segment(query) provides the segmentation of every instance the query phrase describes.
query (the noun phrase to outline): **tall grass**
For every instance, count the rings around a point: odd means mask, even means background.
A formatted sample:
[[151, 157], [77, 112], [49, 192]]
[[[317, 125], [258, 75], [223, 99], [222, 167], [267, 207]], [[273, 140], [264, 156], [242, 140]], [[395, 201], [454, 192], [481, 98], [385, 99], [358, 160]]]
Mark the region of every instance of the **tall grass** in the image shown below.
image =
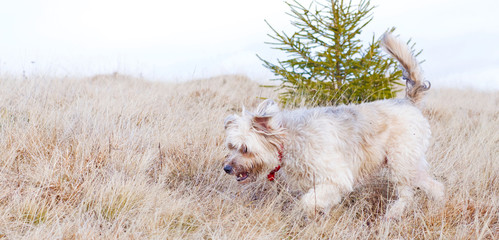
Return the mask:
[[499, 94], [461, 90], [430, 90], [424, 111], [431, 121], [433, 138], [428, 157], [434, 175], [446, 185], [448, 200], [444, 206], [435, 206], [422, 193], [401, 221], [387, 222], [381, 220], [387, 206], [394, 198], [393, 190], [381, 173], [359, 187], [327, 215], [316, 220], [305, 219], [296, 203], [300, 193], [287, 184], [285, 175], [278, 173], [277, 182], [257, 182], [241, 186], [222, 172], [222, 162], [226, 152], [223, 145], [223, 120], [228, 114], [241, 111], [242, 106], [254, 107], [260, 102], [259, 97], [275, 97], [275, 93], [243, 77], [227, 76], [176, 84], [156, 83], [119, 75], [107, 75], [85, 79], [54, 79], [44, 77], [25, 79], [9, 76], [0, 76], [0, 239], [113, 239], [117, 238], [166, 239], [281, 239], [286, 238], [310, 239], [327, 238], [342, 239], [365, 238], [498, 239], [499, 171]]

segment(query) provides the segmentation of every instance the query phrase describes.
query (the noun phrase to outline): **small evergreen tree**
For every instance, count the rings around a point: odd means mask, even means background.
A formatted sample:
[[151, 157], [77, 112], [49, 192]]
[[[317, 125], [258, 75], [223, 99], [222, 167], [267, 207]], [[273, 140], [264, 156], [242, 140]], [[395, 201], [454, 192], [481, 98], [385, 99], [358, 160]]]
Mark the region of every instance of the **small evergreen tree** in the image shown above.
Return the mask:
[[280, 78], [272, 79], [281, 81], [279, 88], [281, 92], [279, 98], [284, 104], [297, 105], [332, 105], [364, 102], [394, 97], [397, 91], [395, 87], [400, 84], [399, 80], [402, 76], [402, 71], [394, 67], [397, 65], [396, 61], [384, 56], [381, 51], [380, 40], [373, 35], [372, 40], [367, 47], [363, 47], [358, 37], [362, 30], [372, 19], [370, 0], [361, 0], [358, 5], [353, 5], [351, 1], [335, 0], [323, 0], [327, 3], [320, 3], [316, 0], [307, 9], [296, 1], [292, 3], [286, 2], [292, 11], [288, 14], [293, 17], [292, 25], [298, 30], [290, 36], [284, 32], [280, 33], [267, 23], [272, 30], [274, 35], [268, 35], [277, 42], [267, 44], [275, 45], [274, 49], [282, 50], [288, 53], [289, 59], [279, 60], [277, 65], [260, 58], [264, 63], [264, 65]]

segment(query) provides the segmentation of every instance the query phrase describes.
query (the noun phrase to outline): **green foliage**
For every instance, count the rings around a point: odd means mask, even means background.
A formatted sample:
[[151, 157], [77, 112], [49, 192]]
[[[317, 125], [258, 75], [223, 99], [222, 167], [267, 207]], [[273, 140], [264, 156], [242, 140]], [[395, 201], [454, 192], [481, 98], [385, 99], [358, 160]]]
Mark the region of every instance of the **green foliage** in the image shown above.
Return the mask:
[[[387, 57], [381, 52], [380, 41], [373, 36], [368, 46], [364, 47], [358, 38], [362, 30], [372, 19], [372, 9], [369, 0], [361, 0], [358, 5], [353, 5], [351, 1], [344, 2], [343, 0], [331, 1], [323, 0], [327, 3], [323, 4], [316, 0], [307, 8], [297, 2], [287, 3], [291, 10], [288, 14], [293, 18], [292, 25], [298, 30], [291, 35], [280, 33], [268, 24], [274, 33], [270, 37], [277, 42], [272, 42], [273, 48], [286, 52], [289, 58], [285, 60], [278, 60], [278, 65], [258, 57], [264, 62], [264, 66], [271, 70], [278, 78], [272, 80], [280, 80], [280, 101], [287, 105], [333, 105], [364, 102], [395, 97], [397, 90], [396, 85], [401, 85], [398, 80], [402, 77], [402, 71], [398, 69], [396, 61]], [[390, 31], [394, 31], [393, 27]]]
[[35, 225], [37, 225], [43, 223], [47, 221], [48, 217], [47, 217], [49, 209], [47, 205], [43, 202], [41, 202], [29, 201], [29, 202], [25, 204], [21, 210], [21, 215], [23, 222], [28, 223]]

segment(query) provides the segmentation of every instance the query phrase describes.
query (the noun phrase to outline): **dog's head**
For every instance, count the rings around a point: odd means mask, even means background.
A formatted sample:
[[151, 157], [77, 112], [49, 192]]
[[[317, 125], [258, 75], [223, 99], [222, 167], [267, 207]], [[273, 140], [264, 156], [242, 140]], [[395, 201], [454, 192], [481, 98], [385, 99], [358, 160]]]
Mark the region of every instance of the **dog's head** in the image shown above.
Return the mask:
[[236, 176], [237, 181], [243, 182], [250, 181], [254, 181], [257, 177], [274, 169], [279, 163], [278, 156], [280, 147], [282, 144], [282, 128], [279, 115], [280, 110], [274, 101], [267, 99], [260, 104], [255, 113], [250, 112], [243, 109], [241, 116], [237, 115], [231, 115], [226, 118], [224, 123], [226, 134], [226, 146], [229, 151], [224, 163], [224, 171], [228, 174]]

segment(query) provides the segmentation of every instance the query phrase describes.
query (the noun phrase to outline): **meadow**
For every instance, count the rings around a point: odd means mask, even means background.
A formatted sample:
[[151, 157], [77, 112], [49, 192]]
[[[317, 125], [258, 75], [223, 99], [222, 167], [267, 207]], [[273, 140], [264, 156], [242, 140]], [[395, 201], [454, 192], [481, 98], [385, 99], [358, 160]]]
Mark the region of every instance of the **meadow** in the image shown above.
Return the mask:
[[396, 198], [393, 188], [383, 171], [359, 186], [327, 215], [313, 219], [305, 218], [297, 203], [300, 194], [286, 182], [285, 170], [277, 173], [275, 182], [262, 181], [241, 185], [222, 171], [225, 154], [223, 120], [229, 114], [240, 113], [243, 105], [251, 110], [264, 98], [276, 98], [276, 92], [242, 76], [230, 75], [179, 83], [163, 83], [114, 74], [82, 78], [65, 78], [0, 76], [0, 239], [499, 239], [499, 92], [484, 92], [460, 89], [431, 89], [426, 97], [423, 112], [430, 120], [433, 136], [427, 156], [432, 174], [446, 186], [446, 204], [436, 205], [419, 190], [417, 198], [400, 221], [386, 221], [382, 218], [388, 205]]

